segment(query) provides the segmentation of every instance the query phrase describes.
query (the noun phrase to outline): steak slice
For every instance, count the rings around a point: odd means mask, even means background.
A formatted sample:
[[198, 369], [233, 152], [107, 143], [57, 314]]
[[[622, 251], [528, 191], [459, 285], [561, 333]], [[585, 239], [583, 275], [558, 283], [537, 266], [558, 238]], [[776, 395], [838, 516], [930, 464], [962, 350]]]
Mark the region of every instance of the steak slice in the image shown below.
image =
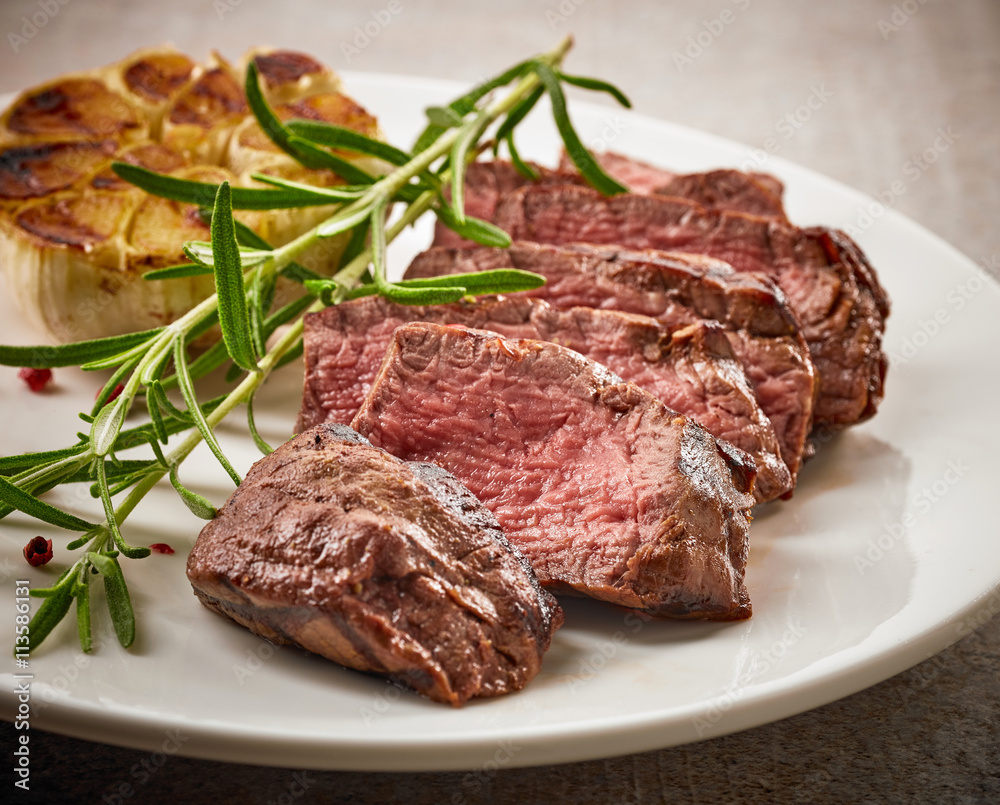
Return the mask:
[[434, 465], [403, 462], [376, 448], [345, 425], [324, 425], [303, 433], [257, 462], [215, 519], [205, 525], [189, 557], [186, 571], [197, 596], [205, 605], [274, 642], [296, 644], [346, 666], [388, 676], [435, 700], [459, 706], [471, 697], [494, 696], [522, 688], [537, 672], [563, 611], [541, 587], [523, 556], [510, 546], [493, 517], [454, 477]]
[[[782, 204], [783, 184], [770, 174], [750, 173], [732, 169], [718, 169], [705, 172], [677, 174], [614, 152], [595, 154], [596, 159], [604, 170], [634, 193], [667, 195], [689, 199], [709, 209], [729, 210], [785, 219], [786, 215]], [[560, 169], [567, 172], [575, 170], [572, 162], [564, 152], [560, 162]]]
[[774, 279], [785, 294], [801, 326], [820, 379], [820, 392], [813, 414], [815, 427], [831, 433], [873, 416], [882, 397], [886, 360], [881, 348], [884, 321], [889, 311], [888, 299], [862, 253], [846, 234], [819, 227], [800, 229], [782, 221], [726, 211], [707, 210], [693, 202], [677, 198], [631, 194], [605, 197], [589, 188], [562, 186], [525, 187], [505, 195], [498, 205], [494, 222], [516, 239], [558, 244], [584, 241], [643, 249], [660, 249], [707, 255], [729, 262], [736, 271], [762, 273]]
[[360, 407], [380, 367], [395, 328], [412, 320], [452, 324], [493, 331], [512, 339], [534, 339], [555, 342], [607, 366], [619, 376], [646, 389], [672, 409], [692, 417], [715, 436], [730, 442], [752, 456], [758, 470], [754, 493], [758, 502], [770, 501], [790, 491], [794, 481], [780, 454], [780, 447], [770, 421], [761, 410], [722, 327], [714, 322], [695, 322], [675, 331], [648, 317], [586, 307], [559, 310], [536, 298], [508, 297], [465, 303], [424, 307], [399, 305], [375, 296], [349, 301], [306, 317], [304, 343], [306, 365], [302, 408], [296, 429], [300, 431], [325, 421], [349, 423]]
[[[488, 221], [493, 221], [499, 199], [505, 194], [524, 186], [536, 184], [550, 184], [554, 185], [573, 184], [585, 185], [584, 178], [574, 171], [553, 170], [532, 162], [527, 163], [538, 173], [538, 180], [534, 182], [517, 171], [511, 162], [502, 160], [473, 161], [466, 167], [464, 208], [466, 215]], [[453, 247], [465, 247], [479, 245], [463, 238], [438, 220], [435, 225], [434, 244]]]
[[725, 442], [719, 442], [691, 419], [677, 414], [647, 392], [617, 377], [604, 367], [556, 344], [529, 340], [513, 341], [489, 332], [413, 322], [398, 328], [374, 385], [353, 424], [374, 443], [402, 457], [431, 460], [453, 472], [494, 513], [510, 540], [527, 556], [543, 584], [666, 617], [729, 620], [750, 617], [750, 603], [743, 580], [748, 548], [748, 510], [753, 504], [754, 465], [745, 454]]
[[544, 275], [547, 284], [524, 293], [544, 299], [556, 307], [586, 306], [625, 311], [654, 317], [673, 330], [700, 321], [721, 322], [753, 388], [761, 408], [772, 424], [794, 484], [811, 424], [817, 381], [807, 346], [780, 290], [767, 277], [737, 273], [726, 264], [703, 256], [632, 250], [582, 244], [556, 246], [517, 242], [508, 249], [485, 249], [457, 250], [433, 248], [417, 256], [407, 270], [406, 277], [413, 278], [511, 266]]
[[[635, 193], [653, 193], [688, 198], [707, 208], [739, 211], [758, 215], [785, 218], [782, 202], [783, 185], [774, 176], [723, 169], [700, 173], [676, 174], [609, 151], [596, 157], [604, 170]], [[520, 174], [511, 163], [503, 160], [478, 161], [468, 164], [465, 181], [465, 210], [467, 215], [493, 222], [498, 202], [502, 196], [522, 187], [531, 186], [588, 185], [565, 153], [558, 169], [554, 170], [532, 162], [528, 163], [538, 174], [537, 180], [532, 180]], [[475, 246], [441, 223], [436, 222], [434, 244], [454, 248]]]

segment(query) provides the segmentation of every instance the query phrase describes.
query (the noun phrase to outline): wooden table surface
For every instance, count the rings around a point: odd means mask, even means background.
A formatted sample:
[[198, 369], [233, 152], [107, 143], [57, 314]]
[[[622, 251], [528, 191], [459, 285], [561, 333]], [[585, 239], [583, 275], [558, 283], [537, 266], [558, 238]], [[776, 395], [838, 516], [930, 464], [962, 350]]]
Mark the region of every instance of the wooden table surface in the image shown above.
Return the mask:
[[[872, 195], [886, 192], [908, 161], [947, 131], [950, 145], [892, 204], [1000, 277], [1000, 3], [991, 0], [807, 3], [755, 0], [603, 2], [599, 0], [494, 3], [394, 0], [351, 2], [236, 0], [173, 0], [167, 4], [100, 0], [4, 0], [0, 7], [0, 92], [14, 91], [67, 71], [111, 62], [142, 46], [169, 40], [196, 57], [216, 48], [234, 58], [254, 43], [288, 47], [315, 54], [337, 69], [408, 74], [474, 81], [573, 32], [577, 44], [568, 64], [575, 72], [607, 78], [626, 89], [640, 112], [757, 146], [817, 90], [829, 98], [781, 143], [780, 155]], [[453, 802], [581, 803], [638, 802], [1000, 802], [1000, 620], [996, 619], [933, 658], [868, 690], [790, 719], [708, 742], [606, 760], [471, 776], [465, 772], [406, 774], [336, 773], [243, 766], [176, 757], [127, 802]], [[18, 795], [4, 801], [114, 802], [115, 784], [147, 754], [36, 732], [31, 798]], [[386, 10], [392, 18], [361, 48], [354, 46], [355, 29]], [[4, 746], [14, 733], [4, 724]]]

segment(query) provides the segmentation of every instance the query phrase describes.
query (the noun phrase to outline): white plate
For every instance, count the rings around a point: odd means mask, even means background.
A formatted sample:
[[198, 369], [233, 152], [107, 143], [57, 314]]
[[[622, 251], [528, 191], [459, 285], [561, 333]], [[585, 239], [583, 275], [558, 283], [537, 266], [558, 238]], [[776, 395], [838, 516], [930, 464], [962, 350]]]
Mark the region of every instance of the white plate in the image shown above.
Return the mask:
[[[200, 526], [168, 489], [157, 489], [126, 525], [132, 543], [168, 542], [177, 552], [125, 564], [138, 615], [139, 637], [128, 653], [106, 638], [110, 627], [95, 600], [95, 630], [105, 641], [90, 657], [79, 653], [72, 616], [31, 659], [32, 726], [85, 738], [213, 759], [300, 767], [370, 770], [480, 769], [572, 761], [642, 751], [742, 730], [813, 708], [878, 682], [941, 650], [1000, 609], [1000, 560], [992, 512], [996, 475], [992, 439], [1000, 383], [991, 346], [1000, 343], [998, 287], [957, 251], [893, 211], [884, 211], [859, 237], [895, 304], [885, 344], [894, 358], [881, 411], [877, 418], [835, 439], [806, 468], [793, 501], [768, 505], [754, 524], [747, 580], [756, 613], [750, 621], [733, 625], [649, 622], [590, 601], [566, 601], [567, 623], [556, 636], [542, 673], [521, 693], [452, 710], [294, 649], [273, 647], [198, 605], [184, 576], [184, 560]], [[577, 104], [571, 110], [586, 140], [683, 170], [744, 164], [751, 155], [747, 147], [612, 108]], [[34, 396], [2, 368], [3, 453], [53, 448], [72, 442], [77, 411], [90, 405], [97, 379], [60, 369], [55, 392]], [[381, 118], [392, 142], [411, 143], [425, 106], [447, 100], [463, 90], [454, 84], [384, 76], [349, 75], [349, 90]], [[870, 198], [774, 157], [763, 166], [787, 182], [789, 213], [797, 223], [855, 227]], [[12, 624], [15, 578], [43, 587], [67, 560], [64, 533], [53, 533], [58, 559], [45, 569], [29, 569], [19, 554], [29, 536], [49, 532], [21, 518], [2, 522], [3, 623]], [[271, 381], [257, 416], [274, 442], [290, 434], [300, 387], [300, 368], [290, 367]], [[181, 476], [221, 505], [232, 488], [206, 452], [185, 463]], [[525, 153], [551, 163], [559, 148], [548, 120], [538, 116], [519, 135]], [[225, 448], [243, 469], [258, 456], [236, 420], [220, 429]], [[430, 238], [427, 226], [398, 243], [394, 256], [396, 271]], [[11, 720], [17, 707], [9, 653], [0, 685], [3, 718]], [[5, 342], [34, 340], [11, 311], [1, 310]], [[97, 515], [84, 489], [56, 498], [74, 510]]]

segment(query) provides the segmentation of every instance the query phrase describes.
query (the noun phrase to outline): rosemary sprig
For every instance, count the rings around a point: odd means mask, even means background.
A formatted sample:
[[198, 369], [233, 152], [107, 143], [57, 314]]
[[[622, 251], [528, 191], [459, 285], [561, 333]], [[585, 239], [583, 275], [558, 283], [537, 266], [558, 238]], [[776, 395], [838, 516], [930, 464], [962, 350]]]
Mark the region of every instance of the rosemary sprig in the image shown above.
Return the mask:
[[[537, 288], [543, 278], [511, 268], [423, 280], [389, 281], [386, 269], [386, 245], [428, 211], [465, 237], [492, 246], [508, 246], [510, 237], [492, 224], [464, 214], [464, 167], [483, 147], [481, 142], [493, 128], [497, 142], [506, 142], [516, 166], [527, 171], [514, 146], [513, 131], [545, 93], [549, 95], [557, 128], [586, 181], [607, 193], [623, 191], [584, 149], [567, 114], [562, 82], [608, 93], [627, 104], [620, 91], [599, 80], [565, 75], [558, 69], [572, 42], [567, 38], [546, 54], [518, 64], [478, 86], [445, 107], [428, 110], [428, 124], [409, 152], [339, 127], [312, 121], [282, 122], [266, 102], [254, 64], [247, 69], [246, 90], [249, 105], [267, 136], [306, 167], [332, 170], [347, 183], [324, 188], [265, 176], [255, 176], [271, 188], [245, 188], [190, 181], [115, 162], [115, 174], [152, 194], [201, 207], [210, 220], [211, 242], [183, 244], [191, 263], [150, 272], [144, 278], [153, 281], [213, 273], [217, 292], [169, 325], [154, 330], [54, 347], [0, 347], [0, 364], [41, 368], [76, 365], [86, 370], [112, 370], [90, 413], [80, 416], [90, 427], [75, 446], [0, 459], [0, 519], [15, 510], [78, 534], [66, 548], [85, 551], [49, 588], [31, 591], [45, 600], [29, 624], [32, 650], [38, 646], [75, 604], [81, 649], [91, 650], [90, 582], [95, 573], [101, 576], [114, 629], [121, 646], [130, 647], [135, 636], [135, 616], [119, 558], [141, 558], [150, 549], [127, 544], [121, 526], [152, 487], [166, 477], [197, 517], [212, 518], [214, 504], [182, 484], [177, 469], [203, 440], [237, 485], [241, 480], [214, 437], [214, 428], [240, 406], [245, 404], [249, 434], [263, 454], [273, 449], [261, 437], [253, 420], [253, 396], [273, 371], [301, 354], [304, 314], [349, 299], [376, 294], [404, 304], [425, 305], [455, 301], [464, 297]], [[275, 210], [333, 204], [337, 209], [328, 219], [286, 244], [273, 247], [232, 217], [235, 209]], [[60, 484], [88, 483], [104, 509], [104, 522], [90, 523], [39, 498]], [[300, 255], [323, 239], [346, 233], [351, 237], [338, 272], [324, 279], [295, 262]], [[228, 361], [237, 384], [227, 395], [199, 402], [194, 381]], [[303, 284], [300, 297], [274, 311], [274, 285], [279, 274]], [[188, 356], [193, 341], [218, 323], [223, 339], [193, 359]], [[372, 176], [344, 158], [351, 153], [382, 161], [386, 175]], [[143, 399], [150, 420], [132, 429], [123, 426], [138, 399]], [[153, 458], [120, 460], [117, 453], [144, 445]], [[389, 225], [389, 209], [400, 202], [406, 209]], [[178, 387], [183, 405], [172, 403], [165, 390]], [[492, 101], [493, 94], [506, 86], [507, 95]], [[266, 349], [280, 326], [288, 328]]]

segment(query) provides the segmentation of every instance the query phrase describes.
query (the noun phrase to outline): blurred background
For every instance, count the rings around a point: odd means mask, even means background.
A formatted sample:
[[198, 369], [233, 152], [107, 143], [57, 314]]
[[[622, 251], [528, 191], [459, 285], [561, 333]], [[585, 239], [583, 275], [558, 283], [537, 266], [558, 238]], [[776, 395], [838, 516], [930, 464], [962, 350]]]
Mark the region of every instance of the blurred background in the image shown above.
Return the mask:
[[[778, 0], [633, 0], [615, 3], [596, 0], [488, 3], [441, 0], [372, 0], [336, 3], [299, 0], [174, 0], [164, 3], [99, 0], [3, 0], [0, 9], [0, 93], [14, 92], [66, 72], [112, 62], [141, 47], [169, 41], [199, 60], [214, 48], [234, 61], [250, 46], [265, 44], [308, 52], [340, 71], [400, 74], [475, 82], [572, 34], [577, 41], [566, 70], [610, 80], [626, 91], [638, 112], [740, 142], [763, 171], [771, 154], [792, 160], [886, 202], [1000, 278], [1000, 4], [994, 0], [853, 0], [809, 4]], [[1000, 801], [1000, 623], [994, 621], [941, 654], [881, 685], [815, 711], [727, 738], [630, 757], [488, 775], [472, 791], [461, 774], [354, 774], [256, 768], [175, 758], [158, 780], [130, 801], [349, 802], [524, 802], [993, 802]], [[108, 784], [145, 755], [55, 736], [37, 736], [33, 783], [52, 802], [108, 802]]]

